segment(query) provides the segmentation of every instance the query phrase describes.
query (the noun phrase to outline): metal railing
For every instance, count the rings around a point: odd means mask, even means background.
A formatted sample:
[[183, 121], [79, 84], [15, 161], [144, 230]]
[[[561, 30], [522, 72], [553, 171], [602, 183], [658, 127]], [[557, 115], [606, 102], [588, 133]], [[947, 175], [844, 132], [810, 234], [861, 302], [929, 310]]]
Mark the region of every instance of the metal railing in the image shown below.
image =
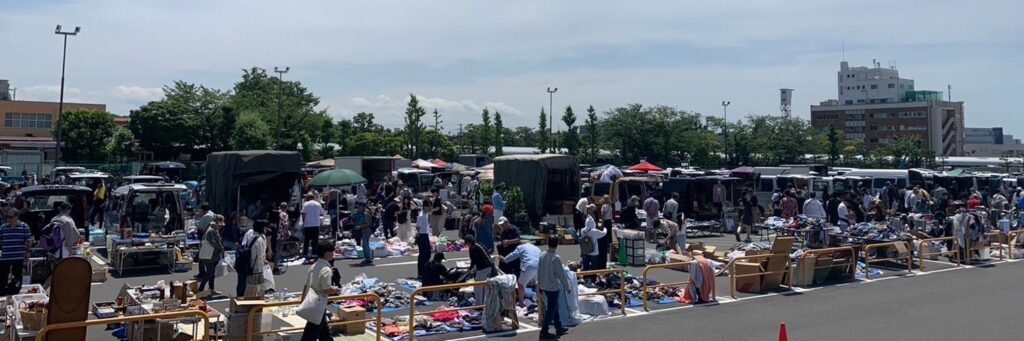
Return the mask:
[[[649, 271], [656, 269], [667, 269], [688, 267], [692, 262], [686, 261], [688, 262], [681, 262], [649, 265], [644, 268], [643, 274], [642, 297], [644, 310], [649, 312], [649, 298], [648, 294], [649, 290], [663, 287], [667, 287], [679, 285], [688, 285], [691, 283], [690, 276], [688, 276], [687, 280], [682, 282], [662, 283], [654, 285], [649, 285]], [[714, 297], [715, 293], [713, 290], [712, 297]]]
[[193, 317], [201, 319], [204, 323], [204, 327], [206, 331], [200, 339], [204, 341], [209, 340], [209, 328], [210, 326], [209, 317], [205, 312], [197, 310], [185, 310], [181, 311], [120, 317], [71, 322], [57, 323], [47, 325], [39, 330], [35, 338], [36, 341], [42, 341], [47, 339], [47, 333], [58, 330], [87, 327], [97, 325], [104, 325], [129, 322], [164, 319], [178, 319], [188, 317]]
[[1008, 243], [1004, 244], [1003, 241], [1008, 241], [1007, 234], [1005, 234], [1000, 231], [993, 231], [985, 234], [986, 236], [991, 237], [996, 237], [998, 241], [1003, 246], [992, 246], [991, 238], [989, 241], [989, 245], [986, 245], [991, 248], [995, 248], [999, 250], [999, 260], [1005, 260], [1007, 255], [1003, 252], [1009, 250]]
[[[840, 247], [818, 249], [814, 249], [806, 250], [801, 258], [814, 256], [815, 260], [820, 255], [825, 254], [848, 253], [850, 256], [850, 261], [843, 263], [833, 263], [829, 265], [819, 266], [816, 264], [810, 269], [812, 274], [820, 269], [829, 269], [839, 267], [848, 267], [845, 271], [849, 274], [851, 278], [855, 278], [856, 273], [857, 253], [855, 249], [850, 246]], [[791, 267], [790, 278], [790, 285], [792, 282], [792, 278], [795, 277], [795, 268]]]
[[[989, 258], [987, 257], [983, 257], [981, 253], [981, 247], [989, 247], [991, 242], [987, 240], [983, 243], [979, 243], [980, 245], [973, 244], [970, 238], [966, 238], [965, 247], [965, 257], [964, 262], [970, 264], [975, 264], [974, 258], [972, 254], [973, 251], [978, 251], [978, 261], [982, 260], [982, 258]], [[997, 236], [1005, 236], [1001, 231], [992, 231], [984, 234], [986, 237]], [[999, 257], [1001, 260], [1005, 260], [1004, 250], [1010, 247], [996, 247], [1000, 250]]]
[[[863, 258], [865, 265], [865, 279], [870, 279], [870, 267], [872, 263], [877, 263], [889, 261], [893, 261], [906, 260], [908, 274], [912, 272], [913, 259], [911, 250], [912, 246], [907, 241], [899, 241], [897, 242], [893, 242], [864, 245], [863, 251], [864, 255]], [[884, 257], [886, 258], [871, 258], [870, 251], [874, 249], [879, 249], [883, 248], [896, 247], [897, 244], [904, 244], [907, 249], [906, 256], [898, 256], [894, 258]]]
[[[758, 277], [775, 274], [787, 274], [791, 269], [791, 263], [788, 259], [788, 254], [766, 254], [762, 255], [755, 255], [736, 257], [728, 264], [729, 269], [730, 297], [736, 299], [736, 278]], [[736, 275], [736, 263], [743, 260], [757, 260], [757, 263], [752, 263], [760, 266], [760, 263], [773, 257], [786, 257], [786, 267], [780, 271], [768, 271], [762, 270], [756, 273], [745, 274], [741, 275]], [[787, 276], [787, 281], [786, 286], [792, 288], [792, 276]]]
[[[936, 256], [950, 254], [955, 255], [955, 259], [958, 267], [962, 265], [960, 252], [959, 249], [960, 243], [958, 238], [954, 237], [941, 237], [937, 238], [932, 238], [920, 240], [919, 243], [918, 253], [919, 267], [920, 271], [924, 272], [926, 267], [924, 261], [925, 256]], [[945, 251], [937, 252], [924, 252], [925, 244], [935, 241], [952, 241], [956, 248], [952, 248]]]
[[487, 305], [481, 304], [472, 306], [421, 312], [416, 311], [415, 297], [420, 296], [429, 297], [421, 293], [461, 289], [468, 287], [488, 286], [488, 281], [479, 282], [460, 283], [421, 287], [413, 291], [410, 295], [411, 299], [409, 310], [409, 324], [408, 331], [409, 341], [415, 340], [415, 316], [454, 311], [476, 309], [483, 309]]
[[[595, 292], [591, 293], [579, 293], [578, 297], [587, 296], [592, 296], [610, 294], [618, 294], [621, 302], [620, 307], [620, 311], [623, 316], [626, 316], [626, 309], [627, 301], [626, 294], [625, 271], [621, 269], [602, 269], [598, 270], [576, 271], [577, 281], [581, 278], [587, 276], [597, 276], [618, 273], [620, 277], [620, 288]], [[537, 308], [538, 314], [538, 320], [542, 320], [544, 311], [543, 306], [543, 300], [539, 299]], [[538, 299], [542, 296], [538, 292]]]
[[[268, 302], [251, 306], [246, 319], [247, 327], [247, 341], [253, 341], [255, 335], [262, 335], [303, 330], [305, 326], [277, 329], [273, 329], [266, 331], [255, 331], [253, 321], [256, 313], [261, 311], [265, 308], [293, 305], [297, 305], [301, 303], [301, 299], [295, 300], [272, 302]], [[365, 294], [334, 296], [327, 297], [327, 301], [339, 301], [369, 298], [374, 301], [376, 309], [376, 317], [373, 319], [365, 319], [349, 321], [333, 320], [328, 321], [329, 326], [345, 325], [375, 321], [377, 330], [376, 335], [376, 340], [381, 341], [381, 336], [382, 312], [383, 308], [381, 299], [378, 295], [371, 293], [363, 293]]]

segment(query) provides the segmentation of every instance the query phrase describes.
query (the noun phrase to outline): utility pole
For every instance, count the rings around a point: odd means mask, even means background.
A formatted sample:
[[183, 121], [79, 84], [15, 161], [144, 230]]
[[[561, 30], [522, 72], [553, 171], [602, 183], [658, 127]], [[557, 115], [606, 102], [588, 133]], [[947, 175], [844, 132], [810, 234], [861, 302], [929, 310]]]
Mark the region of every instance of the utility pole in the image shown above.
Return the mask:
[[465, 153], [464, 141], [463, 130], [463, 125], [461, 122], [459, 125], [459, 149], [460, 153]]
[[[548, 86], [547, 91], [549, 94], [549, 133], [548, 131], [549, 137], [549, 150], [556, 150], [555, 147], [556, 145], [553, 136], [553, 118], [554, 114], [553, 109], [553, 94], [558, 91], [557, 87], [553, 88]], [[551, 153], [557, 153], [556, 151]]]
[[725, 152], [727, 160], [732, 159], [728, 151], [728, 125], [727, 110], [727, 106], [732, 103], [728, 101], [722, 101], [721, 106], [722, 104], [723, 110], [723, 117], [724, 121], [723, 128], [725, 147]]
[[57, 122], [57, 130], [55, 159], [57, 163], [61, 163], [61, 151], [63, 127], [62, 128], [63, 105], [65, 77], [67, 42], [68, 36], [76, 36], [82, 29], [76, 25], [74, 31], [68, 32], [62, 31], [62, 25], [56, 25], [55, 34], [63, 36], [63, 52], [62, 57], [61, 80], [59, 104]]
[[282, 133], [285, 128], [285, 123], [282, 112], [283, 104], [283, 74], [288, 72], [291, 68], [288, 66], [286, 66], [282, 69], [276, 66], [274, 68], [274, 72], [278, 74], [279, 81], [278, 94], [278, 111], [277, 116], [279, 124], [276, 145], [276, 149], [280, 149], [282, 141]]

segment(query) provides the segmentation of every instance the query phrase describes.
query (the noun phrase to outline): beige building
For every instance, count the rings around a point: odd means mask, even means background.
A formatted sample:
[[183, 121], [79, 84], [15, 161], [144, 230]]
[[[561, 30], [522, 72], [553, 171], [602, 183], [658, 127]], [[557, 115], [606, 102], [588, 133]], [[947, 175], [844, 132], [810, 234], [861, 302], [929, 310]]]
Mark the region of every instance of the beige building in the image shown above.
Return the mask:
[[[0, 115], [3, 119], [3, 123], [0, 127], [0, 149], [7, 150], [38, 150], [43, 152], [46, 160], [53, 160], [56, 146], [53, 131], [59, 116], [59, 102], [25, 101], [14, 100], [6, 86], [0, 86]], [[64, 102], [64, 111], [83, 109], [87, 110], [106, 111], [106, 105], [102, 104], [70, 103]]]

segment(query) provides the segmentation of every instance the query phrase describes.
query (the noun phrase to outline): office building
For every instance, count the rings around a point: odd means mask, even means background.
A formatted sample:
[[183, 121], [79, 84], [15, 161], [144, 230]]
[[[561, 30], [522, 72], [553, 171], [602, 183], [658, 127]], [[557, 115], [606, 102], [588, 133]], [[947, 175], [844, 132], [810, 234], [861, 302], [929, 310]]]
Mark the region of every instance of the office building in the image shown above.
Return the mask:
[[943, 92], [915, 90], [913, 79], [901, 78], [894, 67], [883, 68], [875, 61], [872, 67], [850, 67], [847, 61], [843, 61], [837, 74], [838, 98], [824, 101], [811, 107], [811, 125], [823, 131], [833, 125], [849, 139], [862, 139], [869, 148], [879, 148], [887, 146], [893, 139], [903, 136], [917, 136], [921, 141], [921, 147], [943, 156], [962, 156], [964, 152], [964, 103], [942, 100]]
[[[3, 119], [3, 123], [0, 127], [0, 149], [31, 150], [38, 150], [43, 151], [46, 160], [54, 160], [56, 144], [53, 129], [59, 116], [59, 102], [53, 102], [12, 100], [7, 80], [0, 80], [0, 115]], [[106, 106], [102, 104], [72, 103], [64, 102], [64, 111], [83, 109], [87, 110], [106, 111]]]
[[1002, 127], [994, 127], [990, 128], [965, 128], [965, 156], [990, 157], [997, 157], [1008, 156], [1019, 157], [1024, 156], [1024, 143], [1019, 139], [1014, 138], [1013, 135], [1004, 134]]

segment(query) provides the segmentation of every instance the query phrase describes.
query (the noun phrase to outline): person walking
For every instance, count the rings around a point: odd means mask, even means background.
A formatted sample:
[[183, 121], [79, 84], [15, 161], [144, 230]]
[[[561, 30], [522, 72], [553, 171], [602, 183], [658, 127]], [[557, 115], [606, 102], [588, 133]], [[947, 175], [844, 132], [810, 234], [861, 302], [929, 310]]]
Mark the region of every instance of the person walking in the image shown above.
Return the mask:
[[[679, 195], [677, 192], [673, 192], [670, 199], [665, 203], [664, 208], [664, 218], [676, 223], [678, 224], [681, 222], [678, 220], [679, 210]], [[719, 210], [718, 212], [721, 213], [721, 203], [716, 203]], [[716, 188], [721, 184], [716, 184]]]
[[807, 217], [822, 220], [826, 219], [826, 213], [822, 204], [821, 201], [816, 198], [816, 192], [809, 192], [809, 197], [804, 204], [803, 212]]
[[211, 211], [209, 203], [204, 202], [200, 206], [199, 212], [200, 216], [196, 221], [195, 225], [197, 230], [198, 235], [204, 235], [206, 230], [210, 225], [214, 218], [215, 213]]
[[357, 209], [353, 216], [356, 231], [360, 236], [364, 260], [359, 264], [364, 266], [373, 264], [373, 253], [370, 244], [370, 237], [372, 234], [372, 213], [368, 211], [366, 202], [357, 203]]
[[741, 200], [741, 204], [743, 211], [741, 221], [741, 226], [734, 231], [735, 238], [737, 242], [741, 242], [740, 236], [741, 228], [746, 228], [746, 239], [744, 241], [748, 243], [752, 241], [750, 237], [754, 222], [755, 210], [758, 210], [757, 198], [754, 194], [754, 190], [748, 187], [746, 194]]
[[75, 248], [81, 238], [81, 234], [77, 228], [74, 220], [71, 216], [72, 208], [70, 204], [61, 202], [54, 205], [58, 213], [51, 221], [60, 232], [59, 248], [53, 255], [56, 261], [72, 256]]
[[418, 250], [417, 267], [417, 278], [422, 279], [426, 271], [426, 267], [430, 259], [431, 251], [430, 235], [431, 231], [430, 219], [426, 213], [417, 209], [412, 211], [412, 215], [416, 217], [416, 224], [417, 232], [415, 238], [416, 245]]
[[[224, 256], [225, 248], [220, 233], [221, 229], [225, 226], [225, 218], [221, 215], [215, 215], [214, 219], [210, 226], [202, 236], [202, 241], [199, 252], [199, 264], [200, 272], [204, 276], [200, 278], [199, 287], [200, 292], [197, 296], [202, 298], [220, 294], [215, 289], [216, 267]], [[209, 283], [209, 291], [204, 290]]]
[[502, 195], [501, 192], [503, 189], [501, 184], [494, 187], [494, 193], [492, 194], [491, 201], [494, 211], [494, 219], [498, 219], [504, 216], [504, 212], [506, 208], [506, 204]]
[[[599, 258], [598, 240], [604, 237], [608, 234], [608, 230], [598, 226], [595, 219], [597, 209], [595, 205], [588, 205], [586, 209], [586, 217], [584, 227], [580, 232], [581, 250], [590, 251], [582, 253], [582, 265], [584, 271], [598, 269], [600, 265], [604, 265]], [[584, 237], [589, 238], [589, 245], [584, 250]], [[602, 262], [606, 263], [607, 259]]]
[[798, 213], [797, 202], [792, 191], [790, 190], [786, 190], [783, 195], [781, 199], [780, 206], [782, 215], [781, 216], [783, 219], [788, 220], [796, 217]]
[[307, 259], [312, 258], [319, 238], [319, 231], [321, 223], [321, 218], [324, 211], [322, 206], [313, 193], [309, 193], [305, 197], [301, 212], [302, 221], [303, 243], [302, 253]]
[[396, 235], [395, 230], [397, 226], [398, 216], [401, 209], [400, 203], [397, 196], [392, 195], [388, 197], [382, 205], [383, 207], [381, 218], [382, 224], [382, 234], [385, 241], [395, 236]]
[[20, 211], [15, 208], [5, 213], [6, 223], [0, 226], [0, 296], [7, 296], [16, 294], [20, 291], [25, 263], [28, 261], [28, 252], [32, 239], [32, 235], [28, 225], [19, 220]]
[[655, 229], [655, 222], [660, 220], [660, 205], [658, 201], [654, 196], [653, 192], [649, 192], [648, 197], [643, 204], [643, 209], [646, 214], [646, 229], [648, 236], [647, 235], [648, 240], [655, 242], [657, 241], [657, 233]]
[[248, 262], [239, 262], [247, 260], [243, 257], [236, 258], [236, 263], [235, 267], [238, 274], [238, 282], [236, 286], [236, 293], [237, 297], [253, 298], [262, 296], [264, 288], [263, 266], [266, 262], [266, 253], [267, 247], [266, 240], [264, 235], [267, 222], [266, 220], [258, 220], [254, 222], [252, 229], [246, 233], [241, 242], [242, 247], [236, 252], [243, 253], [248, 253]]
[[[543, 294], [545, 300], [540, 339], [553, 339], [567, 334], [568, 330], [562, 325], [559, 313], [559, 295], [563, 291], [567, 297], [570, 293], [572, 286], [563, 268], [562, 260], [556, 252], [560, 241], [557, 236], [550, 236], [547, 241], [548, 249], [541, 254], [537, 269], [538, 283], [538, 288]], [[554, 322], [556, 334], [550, 334], [549, 326]]]
[[432, 236], [440, 236], [444, 229], [445, 221], [444, 208], [444, 204], [439, 194], [437, 189], [431, 189], [432, 197], [429, 201], [430, 212], [429, 220]]
[[[467, 235], [464, 239], [465, 245], [469, 246], [470, 267], [470, 271], [474, 273], [474, 280], [478, 282], [487, 280], [497, 274], [488, 252], [478, 243], [474, 235]], [[477, 285], [474, 289], [474, 296], [476, 304], [482, 304], [484, 297], [484, 288]]]
[[[317, 295], [319, 300], [326, 300], [329, 295], [337, 295], [341, 290], [337, 287], [332, 285], [332, 281], [333, 271], [329, 263], [334, 260], [335, 250], [334, 243], [329, 241], [322, 241], [317, 244], [316, 251], [317, 258], [314, 264], [310, 266], [309, 270], [307, 274], [306, 285], [303, 291], [300, 301], [304, 302], [307, 295]], [[315, 322], [307, 319], [301, 338], [302, 341], [329, 341], [333, 340], [328, 323], [328, 313], [324, 309], [321, 320]]]
[[598, 254], [597, 269], [605, 269], [609, 258], [611, 237], [612, 233], [607, 233], [612, 231], [614, 209], [609, 195], [602, 196], [600, 211], [601, 209], [601, 225], [606, 233], [604, 236], [598, 239]]

